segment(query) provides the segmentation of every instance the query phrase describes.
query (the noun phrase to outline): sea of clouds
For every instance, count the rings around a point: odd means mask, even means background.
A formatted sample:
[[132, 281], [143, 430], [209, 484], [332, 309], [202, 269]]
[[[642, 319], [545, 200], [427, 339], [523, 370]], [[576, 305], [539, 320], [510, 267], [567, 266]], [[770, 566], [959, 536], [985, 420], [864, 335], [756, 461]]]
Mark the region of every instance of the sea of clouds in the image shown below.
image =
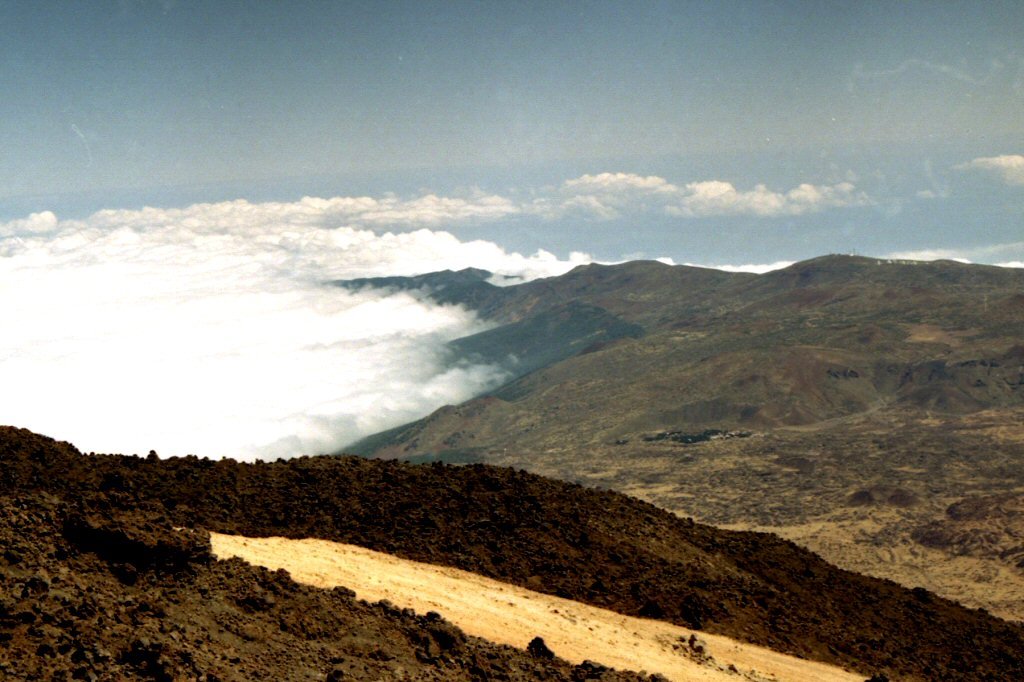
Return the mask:
[[[711, 215], [789, 216], [870, 205], [873, 200], [848, 182], [771, 190], [761, 184], [747, 190], [719, 180], [674, 184], [658, 176], [605, 173], [585, 175], [519, 199], [471, 191], [464, 196], [302, 198], [298, 201], [256, 203], [240, 200], [172, 208], [100, 211], [84, 219], [61, 219], [48, 210], [0, 224], [0, 420], [72, 442], [84, 451], [212, 456], [251, 459], [331, 452], [362, 437], [420, 417], [445, 404], [461, 402], [504, 381], [496, 366], [454, 364], [445, 347], [448, 341], [486, 329], [486, 324], [465, 308], [438, 305], [419, 294], [371, 290], [351, 291], [329, 284], [334, 280], [478, 267], [493, 271], [503, 283], [557, 275], [593, 259], [579, 252], [562, 259], [542, 250], [529, 256], [511, 252], [488, 240], [462, 240], [445, 229], [532, 216], [545, 220], [603, 221], [653, 212], [693, 221]], [[1020, 251], [1020, 244], [1003, 244], [990, 253], [919, 252], [918, 257], [992, 258]], [[968, 169], [1019, 173], [1019, 157], [975, 160]], [[768, 264], [718, 265], [722, 270], [764, 272], [790, 265], [788, 260]]]
[[[331, 280], [477, 267], [522, 279], [560, 274], [590, 259], [579, 253], [564, 261], [542, 251], [526, 257], [485, 241], [460, 241], [448, 232], [422, 227], [503, 216], [500, 200], [482, 196], [467, 201], [423, 197], [414, 200], [351, 198], [256, 204], [242, 201], [194, 205], [184, 209], [103, 210], [83, 220], [62, 220], [48, 211], [0, 225], [0, 316], [4, 320], [0, 346], [0, 414], [5, 422], [71, 441], [85, 451], [211, 456], [250, 459], [330, 452], [365, 435], [417, 418], [443, 404], [461, 402], [503, 380], [496, 367], [451, 364], [445, 342], [487, 328], [465, 308], [437, 305], [419, 295], [372, 290], [348, 291], [328, 284]], [[406, 231], [371, 230], [382, 223], [401, 224]]]
[[[86, 451], [210, 456], [254, 459], [333, 451], [364, 436], [418, 418], [444, 404], [460, 402], [499, 384], [505, 378], [495, 366], [453, 364], [445, 348], [448, 341], [486, 329], [486, 324], [465, 308], [438, 305], [421, 295], [374, 290], [350, 291], [328, 284], [333, 280], [476, 267], [491, 270], [507, 282], [561, 274], [593, 259], [577, 252], [562, 260], [543, 250], [529, 256], [510, 252], [487, 240], [461, 240], [443, 228], [530, 215], [552, 220], [573, 215], [598, 220], [649, 209], [674, 214], [794, 214], [867, 201], [850, 186], [820, 187], [804, 185], [788, 192], [740, 191], [723, 182], [676, 186], [661, 178], [607, 173], [573, 179], [523, 201], [471, 190], [466, 196], [304, 198], [298, 201], [256, 203], [240, 200], [170, 208], [100, 211], [84, 219], [61, 219], [49, 210], [0, 224], [0, 314], [5, 323], [0, 345], [0, 414], [5, 422], [68, 440]], [[782, 265], [738, 267], [761, 271]]]
[[466, 308], [437, 305], [421, 295], [374, 290], [350, 291], [328, 284], [333, 280], [479, 267], [516, 282], [560, 274], [592, 258], [577, 252], [562, 260], [542, 250], [530, 256], [510, 252], [487, 240], [460, 240], [444, 228], [470, 223], [476, 225], [526, 215], [553, 220], [570, 215], [596, 221], [651, 210], [673, 215], [791, 215], [868, 202], [852, 185], [801, 186], [789, 191], [741, 190], [719, 181], [678, 186], [656, 176], [604, 173], [581, 176], [522, 200], [472, 190], [464, 196], [302, 198], [298, 201], [256, 203], [240, 200], [172, 208], [100, 211], [84, 219], [61, 219], [49, 210], [0, 224], [0, 314], [4, 323], [0, 346], [0, 411], [3, 421], [70, 441], [85, 451], [214, 456], [254, 459], [333, 451], [364, 436], [419, 417], [444, 404], [461, 402], [498, 384], [505, 378], [495, 366], [452, 364], [446, 342], [485, 329], [485, 324]]

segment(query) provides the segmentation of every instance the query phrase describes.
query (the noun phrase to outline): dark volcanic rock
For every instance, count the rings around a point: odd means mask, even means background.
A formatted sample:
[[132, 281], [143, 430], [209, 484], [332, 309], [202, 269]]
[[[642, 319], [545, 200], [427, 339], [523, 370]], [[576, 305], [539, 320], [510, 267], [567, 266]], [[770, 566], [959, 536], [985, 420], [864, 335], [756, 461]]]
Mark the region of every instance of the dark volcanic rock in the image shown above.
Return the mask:
[[[193, 544], [170, 546], [165, 536], [171, 525], [245, 534], [321, 538], [348, 542], [414, 559], [453, 566], [633, 615], [641, 613], [880, 675], [929, 679], [1024, 679], [1024, 628], [930, 595], [926, 599], [896, 584], [841, 571], [793, 544], [767, 534], [727, 532], [682, 519], [626, 496], [553, 481], [518, 471], [475, 465], [452, 468], [323, 456], [270, 463], [80, 455], [72, 448], [22, 430], [0, 429], [0, 496], [53, 506], [46, 521], [30, 525], [40, 512], [28, 512], [7, 535], [20, 540], [2, 544], [18, 561], [0, 565], [20, 601], [0, 606], [0, 635], [17, 641], [21, 653], [46, 645], [41, 662], [61, 655], [64, 633], [84, 631], [78, 620], [118, 611], [117, 600], [130, 593], [125, 624], [139, 620], [122, 645], [94, 634], [89, 637], [111, 652], [112, 665], [156, 672], [202, 658], [195, 670], [215, 672], [223, 680], [235, 664], [250, 677], [279, 665], [265, 642], [282, 642], [281, 660], [298, 668], [321, 665], [320, 680], [340, 668], [324, 652], [353, 627], [348, 619], [357, 605], [346, 592], [306, 590], [279, 575], [248, 568], [238, 562], [210, 562]], [[367, 633], [350, 641], [353, 670], [392, 671], [407, 663], [446, 679], [461, 679], [476, 654], [460, 654], [459, 636], [438, 635], [433, 619], [404, 619], [385, 608], [358, 606]], [[53, 587], [29, 582], [34, 566], [86, 576], [110, 596], [78, 606], [89, 592], [76, 593], [75, 612], [54, 612], [47, 623], [26, 600]], [[158, 625], [180, 622], [146, 615], [159, 609], [180, 619], [190, 643], [185, 658]], [[116, 474], [131, 494], [96, 492]], [[92, 533], [107, 534], [117, 549], [100, 551], [89, 539]], [[503, 669], [533, 670], [519, 659], [508, 652]], [[136, 582], [126, 585], [116, 569], [133, 566]], [[30, 629], [54, 623], [42, 639], [31, 639]], [[162, 644], [160, 651], [131, 642], [142, 637]], [[164, 556], [158, 562], [140, 558], [150, 552]], [[224, 664], [224, 655], [239, 656], [240, 663]], [[378, 649], [393, 636], [397, 649]], [[550, 675], [572, 675], [567, 666]], [[452, 661], [438, 673], [436, 661]], [[32, 545], [45, 535], [47, 548]]]
[[555, 656], [553, 652], [549, 649], [543, 639], [538, 636], [531, 640], [528, 645], [527, 648], [528, 653], [538, 658], [547, 659], [553, 659]]
[[984, 558], [997, 558], [1019, 568], [1024, 568], [1024, 495], [1017, 493], [1001, 494], [966, 498], [948, 507], [945, 519], [932, 521], [916, 529], [911, 537], [925, 546], [944, 549], [962, 555], [969, 555]]
[[[298, 585], [283, 571], [272, 572], [237, 560], [211, 561], [208, 532], [177, 529], [162, 505], [102, 492], [90, 483], [105, 481], [113, 470], [99, 471], [94, 467], [108, 458], [85, 458], [64, 446], [26, 432], [0, 429], [0, 673], [2, 680], [125, 680], [188, 681], [303, 680], [515, 680], [562, 679], [642, 680], [646, 677], [606, 669], [594, 677], [591, 669], [470, 638], [435, 614], [417, 615], [385, 605], [357, 601], [349, 589], [320, 590]], [[137, 477], [156, 462], [121, 459], [117, 470], [135, 491], [144, 485]], [[48, 480], [55, 495], [37, 487]]]
[[66, 539], [79, 550], [95, 553], [112, 565], [130, 565], [136, 569], [175, 572], [186, 570], [191, 566], [212, 561], [208, 533], [201, 530], [185, 532], [172, 529], [169, 520], [163, 513], [146, 513], [137, 511], [101, 512], [90, 512], [79, 509], [65, 517], [63, 532]]

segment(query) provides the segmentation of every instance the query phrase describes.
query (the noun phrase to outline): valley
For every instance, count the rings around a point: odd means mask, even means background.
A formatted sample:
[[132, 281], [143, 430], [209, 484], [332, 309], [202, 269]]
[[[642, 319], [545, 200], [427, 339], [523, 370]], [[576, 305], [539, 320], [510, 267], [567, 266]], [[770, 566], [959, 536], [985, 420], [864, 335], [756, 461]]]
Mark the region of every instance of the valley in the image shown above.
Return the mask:
[[[560, 337], [555, 329], [530, 343], [576, 348], [575, 354], [528, 371], [490, 393], [354, 444], [348, 450], [367, 455], [427, 461], [484, 462], [524, 468], [544, 475], [622, 491], [684, 516], [731, 527], [771, 531], [798, 542], [843, 567], [929, 589], [1014, 620], [1024, 619], [1020, 500], [1024, 492], [1024, 275], [1018, 271], [948, 262], [914, 263], [831, 255], [763, 275], [736, 274], [652, 263], [581, 267], [559, 278], [498, 290], [480, 303], [487, 290], [478, 273], [471, 303], [498, 324], [491, 337], [541, 311], [583, 301], [644, 329], [642, 334], [587, 340]], [[970, 524], [947, 511], [976, 499], [1001, 499]], [[749, 437], [679, 442], [708, 431], [745, 434]], [[435, 280], [425, 295], [462, 300]], [[504, 345], [489, 360], [510, 357]]]

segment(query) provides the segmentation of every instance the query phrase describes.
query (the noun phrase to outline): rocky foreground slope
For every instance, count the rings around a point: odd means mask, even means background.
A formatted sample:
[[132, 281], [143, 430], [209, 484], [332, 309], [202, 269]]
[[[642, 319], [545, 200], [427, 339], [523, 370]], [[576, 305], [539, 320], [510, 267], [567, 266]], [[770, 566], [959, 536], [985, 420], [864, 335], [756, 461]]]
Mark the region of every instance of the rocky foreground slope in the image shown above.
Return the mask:
[[[559, 660], [470, 637], [435, 614], [418, 614], [383, 603], [367, 605], [347, 589], [319, 590], [294, 583], [285, 571], [272, 572], [237, 560], [213, 561], [208, 532], [178, 530], [165, 507], [119, 491], [94, 489], [89, 479], [90, 462], [65, 447], [28, 433], [4, 429], [0, 435], [0, 617], [0, 680], [118, 680], [141, 679], [166, 681], [333, 680], [585, 680], [632, 681], [648, 679], [645, 675], [615, 671], [590, 663], [574, 666]], [[122, 480], [131, 489], [132, 472], [125, 469]]]
[[19, 429], [0, 429], [0, 486], [6, 551], [0, 559], [7, 597], [0, 607], [0, 637], [7, 641], [6, 675], [24, 680], [49, 671], [113, 674], [123, 670], [160, 679], [231, 679], [294, 666], [321, 680], [329, 671], [385, 678], [406, 665], [420, 678], [459, 679], [483, 674], [495, 679], [582, 678], [594, 673], [473, 641], [432, 619], [354, 603], [346, 592], [322, 593], [298, 587], [285, 577], [234, 564], [210, 564], [205, 537], [172, 532], [171, 526], [245, 534], [332, 539], [469, 571], [630, 614], [662, 619], [870, 673], [908, 679], [1024, 679], [1024, 628], [917, 590], [839, 570], [810, 553], [770, 535], [723, 531], [682, 519], [625, 495], [552, 481], [519, 471], [482, 466], [425, 466], [337, 457], [304, 458], [268, 463], [82, 455], [72, 447]]

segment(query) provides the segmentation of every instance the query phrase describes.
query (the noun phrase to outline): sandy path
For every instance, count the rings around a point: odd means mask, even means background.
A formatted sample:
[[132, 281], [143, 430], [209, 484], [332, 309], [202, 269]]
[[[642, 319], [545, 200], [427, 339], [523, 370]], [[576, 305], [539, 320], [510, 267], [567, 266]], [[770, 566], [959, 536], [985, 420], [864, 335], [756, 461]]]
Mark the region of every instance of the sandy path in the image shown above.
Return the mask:
[[824, 664], [802, 660], [716, 635], [697, 633], [706, 643], [709, 659], [700, 661], [685, 642], [693, 631], [658, 621], [628, 617], [610, 611], [535, 592], [456, 569], [415, 562], [350, 545], [320, 540], [294, 540], [282, 538], [249, 538], [211, 533], [213, 552], [219, 558], [235, 557], [273, 569], [285, 568], [296, 581], [320, 587], [346, 586], [366, 601], [388, 600], [397, 606], [423, 613], [434, 610], [469, 634], [523, 649], [537, 635], [560, 657], [576, 664], [588, 659], [615, 668], [657, 672], [673, 680], [779, 680], [815, 682], [842, 680], [862, 682], [864, 678]]

